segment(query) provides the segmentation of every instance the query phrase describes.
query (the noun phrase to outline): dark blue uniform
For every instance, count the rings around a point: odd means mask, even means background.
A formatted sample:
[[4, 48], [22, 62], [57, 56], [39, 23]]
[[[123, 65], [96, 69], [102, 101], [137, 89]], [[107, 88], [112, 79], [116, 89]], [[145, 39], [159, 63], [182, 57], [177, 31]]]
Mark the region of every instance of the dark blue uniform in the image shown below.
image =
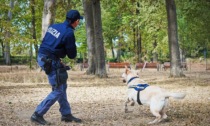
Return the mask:
[[52, 91], [37, 107], [31, 117], [31, 121], [41, 125], [51, 124], [43, 118], [43, 116], [57, 100], [61, 108], [59, 110], [62, 116], [61, 117], [61, 121], [70, 122], [74, 121], [78, 123], [82, 122], [82, 120], [73, 116], [71, 112], [71, 108], [67, 98], [66, 89], [67, 91], [67, 84], [68, 74], [66, 70], [67, 67], [62, 63], [61, 62], [60, 58], [63, 58], [67, 56], [68, 58], [72, 59], [76, 57], [77, 51], [75, 42], [74, 29], [74, 28], [78, 26], [80, 19], [84, 19], [83, 18], [77, 10], [69, 10], [66, 15], [66, 19], [63, 23], [55, 24], [49, 26], [43, 39], [42, 44], [41, 44], [38, 52], [38, 56], [37, 60], [40, 67], [44, 70], [48, 77], [49, 82], [52, 87]]
[[51, 25], [48, 29], [44, 38], [43, 39], [41, 46], [40, 44], [39, 54], [49, 54], [53, 56], [50, 58], [63, 58], [67, 55], [71, 59], [76, 57], [77, 52], [75, 42], [74, 30], [66, 20], [64, 23]]
[[76, 48], [74, 32], [74, 28], [66, 21], [64, 23], [56, 24], [51, 25], [46, 32], [46, 34], [39, 49], [38, 56], [38, 63], [41, 68], [44, 69], [44, 64], [46, 63], [41, 60], [43, 58], [47, 58], [52, 59], [52, 67], [51, 71], [48, 75], [48, 78], [49, 82], [53, 89], [51, 93], [38, 105], [35, 111], [38, 115], [43, 116], [56, 101], [58, 101], [59, 102], [61, 115], [64, 115], [71, 114], [71, 110], [70, 105], [67, 99], [66, 91], [67, 87], [67, 82], [66, 84], [67, 79], [61, 84], [59, 86], [55, 86], [57, 85], [56, 70], [59, 68], [63, 67], [63, 66], [60, 61], [60, 58], [65, 58], [63, 57], [67, 56], [72, 59], [76, 57], [77, 52]]

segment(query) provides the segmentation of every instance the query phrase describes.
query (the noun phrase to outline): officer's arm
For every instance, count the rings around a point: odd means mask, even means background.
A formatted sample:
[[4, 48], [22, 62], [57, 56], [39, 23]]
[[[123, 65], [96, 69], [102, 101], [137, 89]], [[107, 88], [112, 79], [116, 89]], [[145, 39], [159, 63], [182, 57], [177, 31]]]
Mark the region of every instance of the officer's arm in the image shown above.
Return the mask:
[[77, 54], [77, 50], [75, 42], [75, 37], [73, 33], [68, 34], [64, 39], [65, 41], [65, 47], [68, 58], [73, 59], [75, 58]]

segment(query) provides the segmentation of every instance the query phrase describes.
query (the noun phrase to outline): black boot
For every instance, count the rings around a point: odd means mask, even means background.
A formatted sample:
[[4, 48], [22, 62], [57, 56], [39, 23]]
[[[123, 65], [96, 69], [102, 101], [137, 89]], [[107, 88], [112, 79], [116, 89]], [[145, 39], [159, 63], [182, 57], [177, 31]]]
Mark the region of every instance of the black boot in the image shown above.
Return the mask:
[[66, 114], [68, 115], [65, 115], [61, 117], [61, 121], [70, 122], [75, 121], [73, 122], [81, 123], [83, 121], [80, 119], [75, 117], [71, 114]]
[[37, 114], [39, 113], [35, 112], [34, 112], [31, 117], [31, 121], [36, 123], [40, 125], [45, 125], [50, 124], [43, 118], [44, 117]]

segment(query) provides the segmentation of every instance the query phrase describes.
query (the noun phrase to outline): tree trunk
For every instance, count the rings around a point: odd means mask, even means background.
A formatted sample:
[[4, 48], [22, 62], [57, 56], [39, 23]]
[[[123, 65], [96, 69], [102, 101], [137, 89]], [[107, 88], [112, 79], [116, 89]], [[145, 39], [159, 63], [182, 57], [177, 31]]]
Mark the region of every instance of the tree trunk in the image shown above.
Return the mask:
[[155, 40], [153, 44], [154, 49], [152, 53], [153, 55], [152, 62], [157, 62], [158, 60], [158, 55], [156, 49], [157, 45], [157, 41], [155, 36]]
[[117, 52], [117, 62], [121, 62], [121, 56], [122, 52], [121, 54], [122, 43], [121, 40], [122, 42], [122, 37], [120, 36], [119, 38]]
[[94, 35], [94, 31], [93, 16], [92, 1], [88, 0], [83, 0], [84, 12], [85, 16], [86, 30], [87, 43], [88, 47], [88, 62], [89, 66], [86, 72], [88, 74], [95, 74], [96, 69], [95, 65], [96, 66], [95, 58], [94, 54], [95, 56], [95, 46]]
[[104, 45], [102, 33], [102, 28], [101, 13], [100, 0], [94, 0], [93, 3], [93, 10], [94, 24], [95, 40], [95, 45], [96, 53], [95, 51], [96, 61], [96, 75], [102, 78], [107, 77], [106, 67], [104, 51]]
[[[36, 34], [35, 19], [35, 0], [30, 0], [30, 4], [32, 16], [31, 23], [32, 21], [32, 37], [34, 41], [33, 40], [35, 46], [36, 38]], [[30, 54], [29, 52], [30, 56], [30, 70], [32, 67], [33, 53], [32, 48], [33, 44], [31, 40], [30, 45]]]
[[[137, 53], [136, 44], [136, 28], [133, 28], [133, 50], [136, 50], [134, 51], [137, 55], [136, 51]], [[138, 63], [138, 60], [137, 61]]]
[[42, 38], [41, 38], [42, 40], [44, 36], [46, 32], [46, 31], [49, 26], [50, 25], [54, 23], [56, 6], [56, 0], [44, 0], [44, 7], [43, 11], [42, 24]]
[[71, 3], [70, 5], [71, 1], [72, 0], [67, 0], [67, 10], [71, 8]]
[[36, 60], [37, 59], [38, 51], [38, 46], [36, 32], [36, 20], [35, 5], [36, 5], [35, 0], [31, 0], [31, 6], [32, 20], [32, 37], [34, 40], [35, 55]]
[[[137, 45], [137, 54], [138, 58], [137, 56], [137, 62], [141, 62], [141, 37], [140, 28], [138, 24], [137, 27], [136, 31]], [[140, 14], [140, 10], [138, 8], [140, 7], [140, 3], [138, 1], [137, 4], [136, 15], [139, 15]]]
[[[6, 32], [5, 41], [6, 39], [5, 49], [4, 56], [6, 65], [11, 65], [10, 49], [10, 39], [11, 33], [10, 35], [10, 30], [7, 30]], [[8, 11], [8, 20], [7, 21], [9, 25], [12, 18], [12, 12], [11, 11], [14, 7], [14, 1], [12, 0], [10, 0], [10, 6], [11, 10]]]
[[112, 56], [113, 60], [115, 57], [114, 48], [112, 40], [112, 38], [110, 38], [111, 44], [111, 48]]
[[177, 28], [177, 23], [176, 12], [176, 8], [174, 0], [166, 0], [167, 20], [168, 18], [168, 36], [169, 42], [170, 58], [170, 63], [171, 61], [170, 70], [170, 77], [180, 77], [184, 76], [183, 72], [181, 68], [180, 56], [179, 47], [178, 39]]
[[0, 55], [4, 56], [4, 45], [2, 39], [0, 39], [1, 49], [1, 53], [3, 54], [0, 54]]
[[86, 72], [88, 74], [93, 74], [98, 76], [102, 78], [107, 76], [105, 60], [104, 47], [102, 32], [101, 15], [100, 0], [83, 0], [84, 11], [85, 15], [86, 23], [87, 39], [88, 49], [88, 62], [89, 66]]
[[137, 57], [138, 55], [137, 61], [140, 62], [141, 62], [141, 36], [139, 27], [137, 27], [137, 34], [136, 32], [137, 38]]

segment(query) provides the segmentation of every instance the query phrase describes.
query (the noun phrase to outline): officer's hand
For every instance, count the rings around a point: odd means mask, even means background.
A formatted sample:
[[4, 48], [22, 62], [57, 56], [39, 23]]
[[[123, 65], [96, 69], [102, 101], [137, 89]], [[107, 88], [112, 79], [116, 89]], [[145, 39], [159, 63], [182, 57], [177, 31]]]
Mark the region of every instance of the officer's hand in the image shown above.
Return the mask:
[[66, 65], [61, 61], [60, 62], [61, 64], [65, 69]]
[[66, 71], [67, 70], [70, 70], [72, 68], [69, 66], [65, 66]]

